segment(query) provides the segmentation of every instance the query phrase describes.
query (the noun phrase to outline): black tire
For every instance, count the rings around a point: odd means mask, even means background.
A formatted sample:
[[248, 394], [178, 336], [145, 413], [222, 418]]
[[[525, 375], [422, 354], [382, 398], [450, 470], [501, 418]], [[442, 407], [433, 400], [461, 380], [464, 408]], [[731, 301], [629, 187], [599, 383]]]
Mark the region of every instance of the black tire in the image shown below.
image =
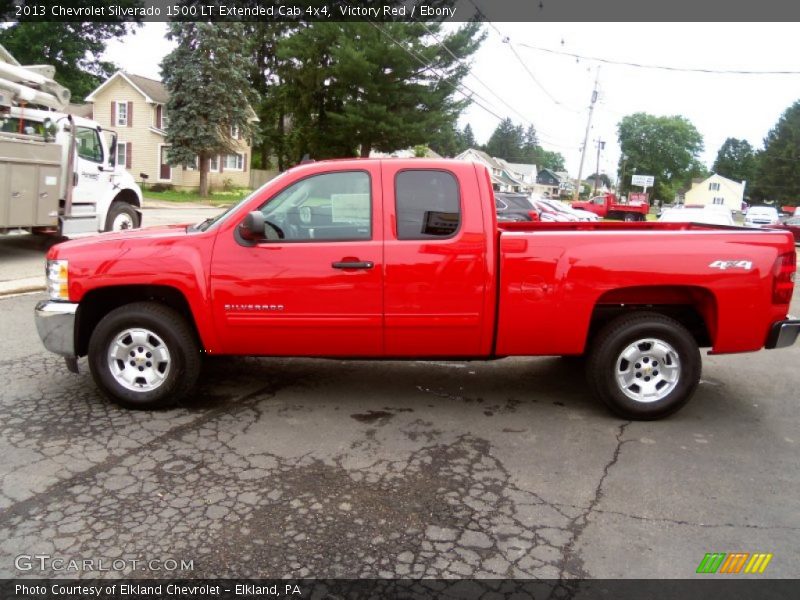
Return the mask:
[[108, 210], [104, 232], [114, 231], [114, 224], [118, 217], [125, 216], [129, 221], [129, 226], [118, 228], [117, 231], [128, 229], [135, 229], [140, 226], [139, 213], [129, 203], [122, 201], [114, 201]]
[[624, 221], [627, 222], [631, 222], [638, 221], [638, 216], [632, 213], [625, 213], [624, 217]]
[[[151, 409], [167, 406], [187, 396], [193, 388], [199, 376], [201, 361], [199, 346], [194, 333], [183, 317], [171, 308], [153, 302], [136, 302], [118, 308], [108, 313], [98, 324], [92, 333], [88, 349], [88, 360], [93, 379], [100, 389], [114, 402], [124, 407], [136, 409]], [[110, 346], [115, 339], [126, 331], [135, 327], [154, 334], [145, 342], [158, 341], [154, 346], [159, 350], [162, 342], [168, 353], [168, 358], [164, 363], [155, 365], [156, 370], [165, 364], [161, 382], [153, 389], [138, 391], [124, 386], [113, 373], [109, 358]], [[118, 369], [128, 369], [128, 357], [123, 361], [115, 361]], [[147, 354], [137, 358], [132, 356], [131, 366], [136, 359], [145, 361]], [[146, 366], [131, 367], [130, 371], [137, 369], [142, 372]], [[148, 346], [131, 349], [140, 353]], [[134, 381], [129, 385], [145, 385]], [[147, 367], [152, 365], [148, 360]], [[154, 372], [148, 368], [148, 373]]]
[[[700, 380], [702, 365], [699, 349], [695, 340], [688, 330], [680, 323], [659, 313], [647, 312], [638, 312], [617, 318], [604, 326], [593, 342], [588, 355], [587, 370], [587, 379], [594, 395], [603, 402], [617, 415], [632, 420], [655, 420], [670, 415], [684, 406], [691, 398]], [[652, 367], [657, 348], [647, 339], [660, 341], [671, 347], [677, 357], [677, 362], [671, 356], [666, 359], [666, 367]], [[646, 357], [634, 364], [629, 363], [622, 358], [623, 352], [632, 347], [637, 340], [643, 341], [632, 351], [645, 354], [652, 351], [654, 357]], [[639, 386], [640, 381], [642, 386], [662, 386], [652, 392], [655, 397], [649, 400], [632, 398], [627, 394], [642, 395], [645, 388]], [[622, 378], [626, 372], [635, 378], [627, 388], [617, 381], [618, 372]], [[674, 382], [667, 382], [664, 371], [658, 378], [658, 368], [674, 372]], [[656, 382], [646, 384], [645, 379]]]

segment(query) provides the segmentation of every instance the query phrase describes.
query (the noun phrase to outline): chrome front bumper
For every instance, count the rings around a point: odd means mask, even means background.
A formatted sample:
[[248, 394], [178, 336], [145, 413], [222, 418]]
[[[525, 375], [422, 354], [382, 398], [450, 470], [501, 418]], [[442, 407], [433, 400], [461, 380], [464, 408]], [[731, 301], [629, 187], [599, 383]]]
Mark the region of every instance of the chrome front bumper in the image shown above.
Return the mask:
[[765, 346], [766, 349], [772, 349], [781, 348], [793, 345], [800, 334], [800, 320], [789, 319], [774, 323], [771, 328]]
[[75, 343], [75, 323], [78, 304], [46, 300], [38, 303], [35, 309], [35, 320], [38, 333], [46, 349], [66, 358], [68, 362], [76, 360]]

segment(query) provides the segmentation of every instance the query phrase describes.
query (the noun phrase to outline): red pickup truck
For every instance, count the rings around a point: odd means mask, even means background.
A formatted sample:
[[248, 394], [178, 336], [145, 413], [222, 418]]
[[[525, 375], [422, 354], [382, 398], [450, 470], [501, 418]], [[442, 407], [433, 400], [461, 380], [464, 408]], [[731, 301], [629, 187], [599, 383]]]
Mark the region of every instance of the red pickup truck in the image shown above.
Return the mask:
[[626, 202], [622, 202], [612, 193], [607, 193], [592, 198], [587, 201], [577, 201], [572, 204], [573, 208], [583, 209], [594, 213], [603, 218], [618, 219], [630, 222], [633, 221], [645, 221], [649, 210], [649, 203], [638, 200], [630, 200]]
[[800, 321], [786, 317], [794, 289], [795, 249], [788, 231], [734, 229], [678, 223], [497, 223], [489, 172], [478, 164], [443, 160], [350, 160], [310, 163], [290, 169], [218, 217], [195, 225], [163, 227], [102, 235], [55, 245], [46, 256], [50, 298], [35, 308], [38, 331], [47, 349], [64, 356], [71, 371], [77, 371], [77, 357], [86, 356], [96, 384], [112, 399], [128, 407], [150, 408], [188, 395], [198, 380], [202, 355], [310, 356], [315, 357], [492, 359], [515, 355], [585, 355], [591, 390], [615, 412], [628, 418], [655, 419], [673, 412], [690, 400], [701, 374], [701, 346], [719, 354], [789, 346], [800, 333]]

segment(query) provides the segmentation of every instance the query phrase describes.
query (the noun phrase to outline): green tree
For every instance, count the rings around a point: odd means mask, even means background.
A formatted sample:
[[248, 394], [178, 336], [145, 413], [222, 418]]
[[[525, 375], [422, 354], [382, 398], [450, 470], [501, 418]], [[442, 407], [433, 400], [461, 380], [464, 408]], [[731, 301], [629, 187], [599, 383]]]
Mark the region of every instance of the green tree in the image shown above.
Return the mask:
[[461, 134], [462, 151], [471, 148], [477, 148], [478, 144], [477, 142], [470, 124], [468, 123]]
[[[439, 23], [388, 22], [380, 23], [356, 22], [341, 23], [311, 22], [289, 25], [279, 36], [269, 35], [268, 39], [274, 41], [267, 64], [262, 61], [252, 76], [260, 82], [255, 85], [270, 99], [270, 118], [262, 121], [262, 132], [283, 163], [291, 165], [307, 153], [316, 158], [367, 156], [372, 149], [390, 151], [425, 143], [444, 148], [447, 155], [457, 142], [455, 123], [468, 102], [457, 93], [458, 85], [470, 70], [466, 59], [473, 54], [484, 37], [478, 23], [468, 23], [455, 30], [445, 32]], [[255, 48], [264, 48], [265, 41], [256, 37], [251, 42]]]
[[485, 151], [492, 157], [501, 158], [513, 162], [519, 162], [523, 152], [523, 146], [525, 142], [524, 134], [522, 126], [514, 124], [510, 118], [505, 118], [498, 125], [490, 137], [485, 147]]
[[712, 168], [713, 172], [736, 181], [745, 181], [752, 185], [756, 170], [757, 162], [755, 150], [748, 141], [735, 138], [727, 138], [720, 148]]
[[611, 183], [610, 179], [607, 174], [603, 173], [598, 174], [594, 173], [586, 178], [586, 182], [590, 182], [593, 188], [595, 187], [595, 179], [597, 182], [597, 187], [606, 186], [604, 187], [611, 188]]
[[625, 181], [620, 180], [620, 190], [625, 194], [630, 188], [630, 176], [634, 174], [651, 175], [655, 177], [653, 192], [654, 197], [671, 200], [679, 189], [687, 187], [692, 178], [704, 169], [697, 159], [703, 148], [703, 140], [701, 135], [689, 120], [681, 116], [656, 116], [643, 113], [637, 113], [623, 118], [618, 125], [618, 139], [622, 154], [620, 161], [620, 174], [625, 159]]
[[759, 154], [753, 193], [754, 197], [784, 202], [796, 202], [800, 194], [800, 170], [796, 167], [800, 161], [800, 100], [786, 109], [776, 124], [769, 132], [764, 140], [764, 150]]
[[[131, 31], [132, 25], [115, 21], [57, 22], [20, 21], [5, 27], [0, 26], [0, 42], [22, 65], [42, 64], [53, 65], [56, 70], [55, 80], [69, 89], [74, 102], [80, 102], [116, 70], [116, 65], [100, 59], [110, 39], [122, 37]], [[130, 7], [140, 5], [139, 0], [123, 0], [114, 4]], [[110, 5], [110, 2], [92, 2], [95, 6]], [[89, 2], [80, 1], [72, 4], [89, 5]]]
[[253, 135], [248, 74], [249, 64], [244, 45], [244, 29], [241, 23], [229, 22], [210, 23], [198, 22], [174, 22], [169, 25], [168, 39], [176, 41], [178, 46], [161, 62], [162, 77], [170, 95], [167, 107], [169, 118], [165, 140], [169, 144], [168, 159], [171, 164], [190, 165], [198, 161], [200, 177], [200, 196], [208, 195], [208, 176], [209, 156], [234, 153], [236, 149], [235, 141], [230, 134], [232, 127], [238, 129], [242, 137], [249, 138]]
[[536, 156], [535, 163], [540, 170], [546, 168], [556, 172], [566, 170], [564, 156], [557, 152], [544, 150], [543, 148], [539, 147]]

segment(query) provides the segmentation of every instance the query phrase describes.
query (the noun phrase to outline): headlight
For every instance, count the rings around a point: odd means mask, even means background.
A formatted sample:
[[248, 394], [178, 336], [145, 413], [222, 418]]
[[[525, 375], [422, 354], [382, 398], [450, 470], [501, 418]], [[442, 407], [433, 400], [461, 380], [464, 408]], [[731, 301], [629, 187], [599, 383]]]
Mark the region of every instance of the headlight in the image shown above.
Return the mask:
[[68, 260], [47, 260], [46, 267], [47, 288], [51, 299], [56, 300], [69, 300], [68, 281]]

